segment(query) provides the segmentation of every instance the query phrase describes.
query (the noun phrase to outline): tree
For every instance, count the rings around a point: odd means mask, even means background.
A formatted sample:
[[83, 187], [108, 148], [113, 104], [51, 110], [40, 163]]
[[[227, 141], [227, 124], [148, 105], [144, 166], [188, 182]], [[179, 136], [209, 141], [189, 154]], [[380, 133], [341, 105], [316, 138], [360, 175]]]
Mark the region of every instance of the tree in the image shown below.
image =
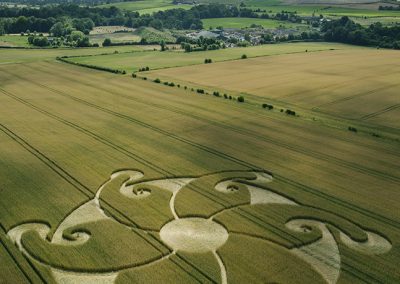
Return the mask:
[[85, 34], [84, 36], [83, 32], [79, 31], [72, 31], [70, 35], [70, 36], [73, 42], [74, 41], [82, 40], [83, 37], [84, 39]]
[[0, 36], [4, 35], [5, 33], [5, 31], [4, 26], [2, 22], [0, 22]]
[[56, 22], [50, 29], [50, 34], [56, 37], [60, 37], [66, 35], [65, 30], [64, 24], [61, 22]]
[[156, 19], [152, 19], [154, 20], [150, 21], [149, 26], [154, 28], [158, 30], [162, 30], [163, 29], [163, 25], [161, 21], [162, 20]]
[[192, 47], [191, 44], [187, 43], [184, 45], [185, 52], [191, 52], [192, 51]]
[[308, 39], [308, 34], [306, 32], [302, 32], [301, 35], [301, 37], [303, 40]]
[[76, 18], [72, 20], [72, 25], [75, 29], [79, 31], [84, 32], [87, 30], [89, 31], [92, 30], [95, 25], [92, 19], [88, 18], [79, 18], [81, 19]]
[[244, 97], [243, 96], [239, 96], [238, 98], [238, 102], [244, 102]]
[[34, 37], [32, 41], [32, 44], [36, 46], [43, 47], [48, 46], [50, 45], [48, 40], [47, 37], [40, 36], [38, 37]]
[[90, 46], [89, 37], [85, 35], [86, 36], [80, 37], [77, 41], [76, 46], [79, 47], [88, 47]]
[[244, 53], [241, 57], [241, 59], [247, 59], [247, 55], [245, 54]]
[[107, 46], [111, 46], [111, 39], [107, 38], [105, 38], [102, 44], [102, 46], [106, 47]]
[[165, 51], [166, 49], [166, 45], [164, 40], [161, 40], [160, 44], [161, 50], [161, 51]]

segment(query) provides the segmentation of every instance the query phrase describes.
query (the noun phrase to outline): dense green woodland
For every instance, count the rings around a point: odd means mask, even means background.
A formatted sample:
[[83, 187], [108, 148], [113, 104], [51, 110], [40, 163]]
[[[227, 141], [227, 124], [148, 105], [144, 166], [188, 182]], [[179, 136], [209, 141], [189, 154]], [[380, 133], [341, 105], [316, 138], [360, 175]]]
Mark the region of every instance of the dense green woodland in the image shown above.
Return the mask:
[[[124, 25], [128, 27], [135, 27], [148, 26], [160, 29], [199, 29], [203, 28], [201, 19], [214, 18], [234, 17], [259, 18], [270, 18], [268, 14], [258, 14], [249, 9], [217, 4], [194, 6], [190, 10], [178, 9], [174, 9], [156, 12], [151, 15], [147, 14], [141, 15], [137, 12], [133, 12], [123, 11], [115, 7], [103, 8], [84, 7], [73, 4], [63, 4], [55, 6], [44, 6], [39, 9], [33, 8], [0, 7], [0, 11], [1, 25], [6, 33], [15, 33], [24, 32], [27, 30], [41, 32], [48, 32], [57, 21], [66, 22], [70, 19], [76, 18], [83, 19], [91, 19], [96, 26], [105, 25]], [[299, 17], [292, 13], [277, 13], [274, 17], [280, 20], [299, 21]]]
[[328, 22], [325, 22], [322, 26], [321, 30], [324, 34], [324, 39], [327, 41], [340, 42], [359, 45], [373, 46], [400, 49], [400, 27], [399, 25], [391, 27], [385, 27], [380, 23], [375, 23], [366, 28], [353, 22], [347, 17], [342, 17], [341, 19]]
[[[141, 15], [137, 12], [123, 11], [113, 6], [105, 8], [80, 6], [76, 4], [45, 5], [39, 8], [0, 7], [0, 34], [7, 33], [35, 32], [42, 33], [47, 32], [56, 37], [64, 37], [69, 45], [80, 46], [90, 46], [88, 39], [81, 34], [87, 35], [94, 26], [113, 25], [122, 25], [135, 28], [142, 27], [152, 27], [159, 30], [167, 29], [188, 30], [198, 30], [203, 28], [202, 19], [213, 18], [238, 17], [255, 18], [272, 18], [284, 21], [297, 22], [304, 20], [294, 12], [283, 12], [272, 15], [265, 13], [255, 12], [245, 7], [219, 4], [200, 5], [192, 7], [190, 10], [174, 9]], [[290, 35], [286, 40], [298, 39], [303, 40], [318, 40], [322, 37], [327, 41], [343, 42], [352, 44], [385, 47], [398, 49], [400, 45], [400, 26], [384, 27], [379, 23], [375, 23], [366, 28], [353, 22], [347, 17], [331, 21], [327, 20], [320, 22], [320, 17], [311, 18], [307, 22], [315, 27], [321, 27], [321, 34], [315, 33], [311, 35], [303, 34], [297, 37]], [[35, 40], [42, 46], [47, 45], [45, 39], [41, 38]], [[269, 42], [269, 38], [264, 38], [263, 43]], [[34, 43], [35, 39], [30, 39]]]

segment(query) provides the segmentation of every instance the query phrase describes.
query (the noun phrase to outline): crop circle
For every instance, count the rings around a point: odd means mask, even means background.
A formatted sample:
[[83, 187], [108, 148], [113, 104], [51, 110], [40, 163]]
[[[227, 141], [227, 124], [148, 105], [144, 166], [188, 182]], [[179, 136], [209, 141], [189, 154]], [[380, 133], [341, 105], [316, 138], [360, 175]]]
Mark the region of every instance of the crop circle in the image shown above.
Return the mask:
[[176, 251], [182, 251], [196, 253], [203, 253], [205, 252], [214, 251], [224, 244], [228, 238], [228, 233], [224, 227], [217, 223], [211, 220], [202, 218], [186, 218], [174, 220], [168, 223], [161, 229], [160, 234], [161, 239], [168, 245]]

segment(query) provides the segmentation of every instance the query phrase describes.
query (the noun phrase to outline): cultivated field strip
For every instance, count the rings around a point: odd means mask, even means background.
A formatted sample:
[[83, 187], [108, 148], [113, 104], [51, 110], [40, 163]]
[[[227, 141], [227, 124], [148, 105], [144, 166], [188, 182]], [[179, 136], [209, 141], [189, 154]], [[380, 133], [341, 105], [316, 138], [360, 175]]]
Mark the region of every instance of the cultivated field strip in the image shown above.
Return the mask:
[[[399, 71], [395, 52], [366, 49], [357, 51], [343, 50], [320, 53], [311, 53], [306, 56], [302, 56], [294, 54], [237, 61], [218, 63], [211, 66], [182, 67], [147, 72], [151, 78], [159, 77], [163, 80], [186, 82], [198, 85], [253, 94], [261, 98], [270, 98], [307, 107], [310, 109], [323, 105], [322, 109], [326, 112], [348, 118], [359, 119], [365, 116], [398, 104], [396, 93], [398, 86], [394, 77]], [[247, 74], [252, 74], [243, 81], [234, 70], [240, 70]], [[371, 89], [376, 89], [377, 84], [383, 87], [376, 93], [371, 93]]]
[[[286, 144], [282, 143], [283, 138], [278, 141], [259, 134], [259, 132], [252, 131], [247, 128], [230, 125], [224, 121], [219, 122], [213, 119], [207, 119], [207, 115], [197, 115], [192, 112], [186, 111], [181, 108], [179, 108], [165, 104], [149, 102], [143, 99], [123, 94], [121, 89], [119, 92], [115, 91], [111, 92], [111, 91], [102, 89], [106, 95], [111, 96], [117, 95], [126, 99], [129, 100], [154, 107], [171, 111], [171, 112], [180, 114], [194, 118], [205, 122], [208, 124], [212, 124], [222, 128], [231, 130], [246, 135], [273, 143], [280, 146], [285, 147], [291, 150], [301, 151], [299, 145], [293, 146], [287, 143]], [[311, 156], [316, 156], [323, 159], [329, 159], [332, 163], [336, 159], [338, 164], [350, 167], [351, 168], [357, 168], [361, 171], [364, 171], [371, 174], [381, 174], [376, 172], [376, 169], [372, 171], [359, 165], [340, 160], [335, 157], [322, 154], [308, 149], [304, 149], [303, 152]], [[293, 138], [306, 139], [303, 135], [296, 137], [296, 133], [290, 130], [290, 134], [286, 131], [288, 134], [287, 139], [289, 135]], [[92, 91], [96, 87], [94, 84], [84, 83], [81, 80], [80, 83], [90, 86]], [[338, 150], [338, 154], [345, 149], [342, 145]], [[279, 133], [285, 132], [285, 129], [280, 129]], [[383, 163], [386, 163], [388, 158], [387, 156]], [[388, 165], [382, 166], [386, 170]], [[267, 129], [271, 130], [270, 125]], [[395, 176], [393, 180], [397, 180]], [[327, 157], [320, 157], [325, 156]]]
[[263, 56], [279, 56], [285, 54], [304, 54], [307, 49], [310, 53], [317, 52], [322, 53], [327, 52], [331, 49], [342, 49], [346, 50], [355, 48], [353, 46], [334, 43], [297, 43], [295, 44], [262, 45], [243, 48], [212, 50], [189, 53], [178, 51], [169, 51], [160, 53], [154, 52], [129, 54], [125, 53], [94, 56], [82, 56], [67, 59], [68, 61], [122, 70], [129, 72], [136, 72], [141, 67], [148, 66], [152, 70], [163, 68], [168, 68], [180, 66], [195, 66], [203, 63], [205, 58], [212, 58], [213, 62], [239, 60], [243, 53], [252, 58]]
[[[384, 174], [375, 170], [371, 170], [362, 166], [349, 162], [342, 160], [337, 159], [336, 157], [323, 154], [307, 149], [300, 149], [298, 146], [300, 145], [293, 146], [286, 143], [282, 143], [283, 138], [278, 141], [272, 139], [247, 130], [243, 130], [236, 128], [232, 126], [224, 125], [224, 123], [220, 123], [200, 116], [193, 115], [187, 112], [182, 111], [171, 108], [164, 107], [153, 103], [147, 103], [139, 100], [139, 102], [144, 104], [153, 106], [172, 111], [172, 112], [181, 114], [192, 117], [196, 119], [201, 120], [209, 124], [213, 124], [217, 126], [249, 136], [263, 140], [288, 149], [306, 154], [311, 156], [315, 156], [320, 159], [325, 159], [331, 162], [335, 162], [339, 165], [344, 166], [355, 169], [374, 175], [379, 175]], [[134, 100], [136, 103], [138, 100], [133, 98], [122, 94], [117, 96], [121, 96], [129, 100]], [[395, 181], [399, 181], [398, 177], [390, 175], [386, 177]], [[384, 166], [383, 169], [387, 169], [387, 166]], [[387, 174], [385, 172], [384, 176]]]
[[0, 123], [0, 130], [25, 149], [45, 164], [57, 174], [79, 191], [88, 197], [92, 196], [92, 193], [89, 188], [88, 188], [75, 178], [72, 176], [53, 161], [51, 160], [38, 150], [30, 145], [27, 141], [24, 140], [12, 131], [5, 126]]
[[[70, 122], [56, 115], [50, 113], [44, 110], [39, 108], [25, 100], [22, 99], [4, 90], [0, 89], [0, 91], [10, 97], [15, 99], [24, 104], [42, 113], [67, 125], [72, 127], [77, 130], [82, 132], [95, 139], [130, 157], [141, 163], [146, 166], [155, 170], [161, 174], [171, 175], [172, 174], [156, 166], [152, 163], [144, 159], [129, 151], [127, 151], [123, 148], [115, 144], [109, 140], [105, 140], [104, 138], [97, 135], [89, 130], [83, 128], [76, 124]], [[84, 188], [89, 191], [91, 191], [86, 187]], [[82, 187], [82, 184], [78, 182]], [[37, 149], [36, 151], [40, 153]], [[0, 127], [2, 127], [1, 123]]]
[[[183, 113], [194, 113], [187, 110], [195, 108], [198, 113], [204, 117], [211, 117], [220, 118], [219, 114], [209, 107], [206, 108], [191, 100], [187, 100], [186, 96], [169, 96], [166, 102], [165, 96], [171, 94], [177, 90], [165, 88], [163, 92], [156, 92], [153, 90], [142, 90], [153, 98], [161, 100], [158, 104], [153, 103], [157, 100], [148, 101], [138, 96], [124, 95], [125, 88], [131, 88], [133, 84], [137, 85], [142, 83], [137, 81], [132, 82], [131, 78], [123, 81], [120, 77], [116, 82], [115, 77], [106, 77], [107, 85], [101, 86], [93, 82], [100, 74], [96, 72], [91, 73], [84, 77], [80, 76], [80, 68], [60, 64], [46, 63], [41, 63], [34, 66], [28, 65], [24, 65], [34, 70], [38, 70], [50, 75], [55, 74], [47, 69], [56, 70], [64, 74], [63, 78], [70, 82], [78, 82], [82, 85], [100, 90], [106, 95], [112, 94], [125, 97], [136, 102], [145, 103], [159, 108], [168, 106], [170, 110], [177, 109]], [[295, 135], [298, 130], [299, 126], [290, 121], [269, 115], [264, 112], [254, 112], [254, 108], [250, 109], [231, 103], [230, 107], [240, 112], [241, 119], [247, 119], [242, 115], [245, 113], [252, 117], [256, 116], [264, 119], [262, 123], [253, 120], [251, 123], [260, 127], [257, 131], [273, 126], [266, 123], [266, 119], [269, 123], [274, 120], [274, 130], [278, 127], [280, 132], [290, 133], [290, 135]], [[336, 134], [331, 134], [336, 130], [330, 129], [322, 135], [339, 140], [351, 143], [340, 145], [340, 151], [343, 147], [354, 146], [357, 142], [357, 147], [364, 146], [368, 148], [367, 153], [373, 148], [381, 153], [386, 152], [392, 156], [396, 156], [400, 157], [400, 152], [394, 149], [387, 147], [375, 139], [358, 138], [353, 135], [345, 135], [341, 132]], [[230, 120], [237, 118], [232, 111], [228, 112], [224, 111], [222, 116], [226, 119], [220, 121], [228, 124]], [[313, 127], [309, 127], [306, 132], [302, 131], [302, 139], [305, 139], [304, 135], [310, 134], [321, 135], [321, 129], [315, 131]], [[214, 102], [218, 108], [221, 102]], [[308, 123], [303, 121], [298, 125]], [[222, 100], [222, 105], [227, 103]], [[241, 122], [237, 120], [236, 124]], [[312, 135], [311, 138], [316, 139]], [[350, 139], [345, 137], [352, 137]]]
[[392, 110], [389, 112], [384, 112], [378, 115], [371, 118], [369, 118], [366, 120], [367, 122], [371, 121], [378, 124], [384, 124], [388, 127], [390, 127], [398, 131], [400, 130], [400, 128], [397, 124], [398, 118], [400, 115], [400, 108], [395, 108], [397, 109]]
[[[185, 97], [181, 98], [175, 96], [169, 98], [167, 102], [165, 102], [165, 95], [158, 92], [150, 92], [147, 90], [143, 90], [148, 92], [153, 98], [157, 97], [164, 101], [158, 104], [151, 103], [145, 100], [130, 96], [123, 96], [135, 101], [145, 103], [156, 107], [179, 106], [185, 106], [185, 108], [181, 107], [180, 110], [181, 111], [191, 107], [195, 107], [197, 112], [202, 111], [201, 115], [204, 117], [208, 117], [216, 114], [216, 112], [197, 104], [190, 103]], [[272, 127], [270, 124], [266, 125], [264, 121], [268, 119], [268, 122], [275, 121], [274, 127], [279, 127], [279, 132], [283, 132], [288, 133], [292, 136], [298, 132], [299, 127], [284, 119], [278, 119], [270, 115], [266, 115], [262, 112], [249, 111], [241, 106], [237, 107], [233, 103], [230, 107], [241, 111], [241, 120], [245, 119], [242, 113], [247, 113], [252, 117], [257, 116], [264, 119], [261, 125], [258, 121], [250, 121], [254, 125], [258, 125], [263, 129]], [[108, 82], [107, 87], [103, 86], [99, 86], [89, 80], [90, 76], [82, 77], [78, 79], [74, 76], [69, 76], [68, 81], [77, 81], [86, 86], [95, 88], [98, 90], [100, 89], [109, 94], [117, 94], [119, 95], [132, 85], [132, 81], [120, 80], [119, 79], [117, 84], [107, 78]], [[400, 156], [400, 153], [392, 150], [393, 148], [388, 148], [383, 145], [379, 144], [376, 140], [370, 139], [370, 142], [374, 142], [375, 145], [365, 143], [367, 139], [359, 139], [353, 135], [351, 139], [346, 139], [347, 135], [341, 133], [341, 135], [333, 135], [329, 131], [325, 131], [324, 136], [328, 136], [337, 140], [351, 142], [346, 145], [340, 145], [345, 147], [350, 145], [354, 147], [354, 143], [357, 138], [357, 146], [365, 145], [368, 149], [367, 153], [369, 153], [371, 149], [376, 149], [381, 153], [386, 152], [392, 156], [386, 157], [381, 160], [386, 160], [394, 155]], [[303, 136], [313, 131], [317, 135], [321, 135], [321, 130], [315, 131], [310, 127], [306, 132], [302, 131], [302, 139], [307, 138]], [[65, 66], [61, 66], [65, 68], [64, 73], [79, 74], [79, 70], [75, 72], [76, 68], [70, 68], [66, 69]], [[221, 122], [227, 123], [230, 121], [229, 117], [230, 113], [226, 112], [223, 115], [227, 118]], [[55, 69], [55, 65], [46, 63], [45, 67]], [[50, 73], [47, 70], [35, 67], [41, 71], [46, 73]], [[344, 151], [342, 146], [339, 153]], [[178, 101], [180, 105], [173, 104]], [[165, 92], [171, 92], [168, 88]], [[194, 112], [185, 111], [189, 114]], [[136, 81], [135, 80], [135, 84], [141, 83]], [[288, 127], [282, 127], [283, 124]], [[311, 136], [313, 140], [316, 137]], [[66, 79], [67, 75], [63, 77]], [[239, 120], [236, 124], [240, 123]], [[302, 122], [303, 124], [308, 122]], [[232, 117], [233, 119], [237, 117]]]
[[10, 279], [11, 277], [20, 283], [45, 283], [40, 278], [21, 255], [19, 251], [6, 239], [4, 231], [0, 229], [0, 262], [2, 270], [2, 274]]
[[400, 104], [396, 104], [396, 105], [391, 106], [381, 110], [375, 112], [364, 116], [360, 118], [364, 120], [367, 119], [377, 116], [390, 111], [400, 108]]

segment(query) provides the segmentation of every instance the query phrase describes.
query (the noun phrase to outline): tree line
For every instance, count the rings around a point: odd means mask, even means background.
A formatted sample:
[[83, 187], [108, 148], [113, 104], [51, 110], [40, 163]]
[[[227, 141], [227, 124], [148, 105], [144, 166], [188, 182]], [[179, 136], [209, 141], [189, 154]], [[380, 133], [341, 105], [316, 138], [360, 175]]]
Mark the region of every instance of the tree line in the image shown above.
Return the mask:
[[358, 45], [373, 46], [388, 48], [400, 49], [400, 25], [390, 26], [392, 27], [384, 26], [380, 22], [369, 25], [369, 27], [364, 27], [354, 22], [346, 16], [345, 16], [340, 19], [331, 21], [326, 21], [322, 26], [321, 30], [324, 34], [324, 40], [329, 41], [340, 42]]
[[[252, 10], [245, 7], [239, 7], [228, 5], [218, 4], [198, 5], [186, 10], [180, 8], [163, 11], [159, 11], [152, 14], [145, 14], [141, 15], [137, 12], [129, 11], [125, 11], [113, 6], [105, 8], [96, 7], [80, 6], [76, 4], [59, 4], [61, 5], [44, 6], [37, 8], [0, 6], [0, 27], [2, 27], [5, 33], [15, 33], [24, 32], [27, 30], [41, 32], [49, 32], [50, 28], [56, 23], [60, 21], [64, 23], [69, 22], [73, 18], [75, 22], [79, 19], [84, 19], [91, 22], [96, 26], [109, 25], [122, 25], [135, 28], [144, 26], [159, 29], [190, 29], [194, 30], [203, 28], [202, 19], [213, 18], [236, 17], [265, 18], [271, 17], [265, 13], [260, 15]], [[282, 20], [299, 21], [298, 16], [292, 13], [281, 12], [272, 17]], [[80, 28], [78, 24], [73, 24], [77, 30], [84, 32], [86, 28]]]

